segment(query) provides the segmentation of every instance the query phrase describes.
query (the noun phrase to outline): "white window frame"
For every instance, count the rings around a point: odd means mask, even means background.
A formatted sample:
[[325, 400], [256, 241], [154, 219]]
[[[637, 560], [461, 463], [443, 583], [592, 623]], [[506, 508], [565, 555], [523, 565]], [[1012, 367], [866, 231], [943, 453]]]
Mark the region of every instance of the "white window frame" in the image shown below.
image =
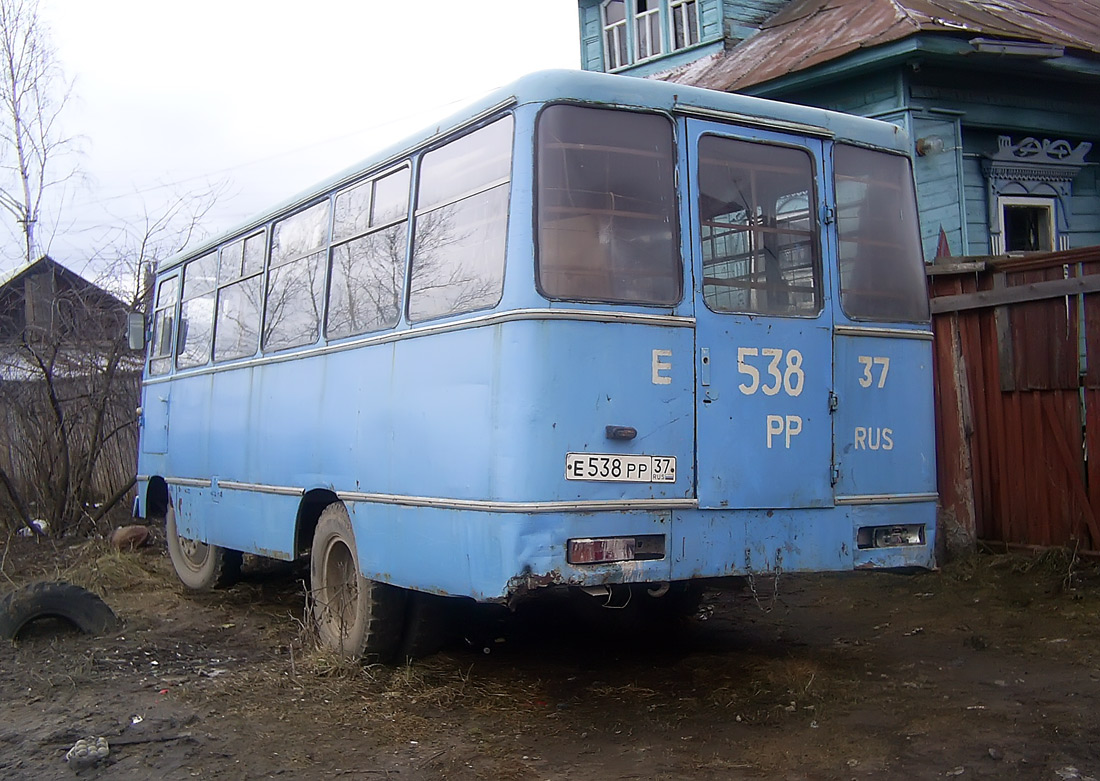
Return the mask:
[[[627, 33], [627, 25], [631, 18], [633, 5], [631, 0], [622, 0], [624, 13], [621, 21], [608, 23], [606, 11], [609, 4], [619, 0], [603, 0], [600, 5], [600, 16], [602, 28], [602, 42], [605, 70], [609, 72], [628, 66], [630, 62], [630, 48], [626, 39]], [[618, 62], [620, 51], [626, 51], [626, 61]]]
[[1006, 235], [1005, 212], [1006, 207], [1025, 207], [1045, 209], [1047, 214], [1046, 227], [1050, 240], [1050, 251], [1062, 249], [1057, 229], [1056, 211], [1057, 205], [1057, 199], [1053, 197], [1031, 196], [1018, 196], [1000, 195], [997, 199], [997, 233], [991, 235], [991, 249], [993, 255], [1006, 254]]
[[[662, 0], [650, 0], [655, 7], [645, 11], [638, 11], [638, 0], [630, 0], [632, 14], [630, 15], [634, 25], [634, 52], [635, 61], [639, 62], [660, 56], [665, 53], [664, 40], [664, 26], [661, 22], [661, 12]], [[656, 51], [654, 48], [651, 34], [655, 28], [657, 33]], [[642, 55], [642, 47], [643, 39], [647, 46], [647, 54]], [[656, 15], [656, 25], [652, 22]]]
[[[688, 48], [699, 43], [701, 39], [701, 19], [699, 13], [699, 0], [669, 0], [669, 51], [677, 51]], [[684, 30], [685, 43], [680, 49], [676, 49], [676, 26], [678, 18]], [[696, 36], [695, 40], [690, 40], [690, 34], [689, 14], [694, 15]]]

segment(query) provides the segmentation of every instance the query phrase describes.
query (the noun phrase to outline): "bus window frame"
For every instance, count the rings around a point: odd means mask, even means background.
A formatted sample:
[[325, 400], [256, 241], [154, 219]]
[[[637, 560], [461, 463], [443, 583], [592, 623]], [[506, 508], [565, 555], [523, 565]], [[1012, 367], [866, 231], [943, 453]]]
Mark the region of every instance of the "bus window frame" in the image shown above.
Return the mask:
[[[273, 218], [265, 223], [268, 234], [262, 286], [263, 294], [259, 354], [270, 355], [317, 345], [324, 339], [324, 330], [327, 316], [328, 276], [331, 256], [335, 198], [335, 188], [330, 190], [301, 204], [293, 210]], [[296, 263], [307, 260], [317, 255], [324, 255], [318, 262], [322, 277], [320, 284], [320, 314], [316, 334], [311, 340], [278, 347], [269, 347], [268, 317], [271, 280], [273, 271], [289, 267]], [[308, 251], [280, 259], [277, 265], [273, 263], [276, 227], [322, 204], [327, 204], [328, 212], [324, 239]]]
[[906, 180], [914, 207], [913, 213], [917, 255], [922, 268], [922, 275], [927, 264], [923, 253], [919, 207], [916, 188], [916, 174], [912, 158], [904, 152], [847, 139], [834, 141], [830, 153], [830, 167], [832, 178], [832, 198], [835, 211], [834, 230], [836, 244], [835, 263], [836, 282], [835, 287], [837, 298], [836, 310], [851, 323], [870, 325], [878, 324], [927, 326], [931, 321], [931, 310], [926, 284], [921, 287], [924, 292], [925, 314], [923, 319], [889, 318], [875, 317], [862, 314], [853, 315], [848, 313], [845, 303], [845, 282], [841, 264], [841, 240], [840, 225], [841, 219], [837, 175], [836, 154], [837, 148], [844, 147], [877, 153], [898, 158], [906, 162], [909, 174]]
[[[466, 124], [443, 136], [434, 139], [432, 143], [414, 153], [410, 184], [410, 209], [405, 268], [405, 275], [401, 317], [411, 327], [479, 312], [489, 312], [499, 307], [504, 298], [508, 279], [509, 255], [511, 243], [513, 189], [516, 179], [518, 124], [515, 110], [509, 108], [480, 118], [475, 122]], [[417, 246], [417, 226], [421, 217], [491, 191], [502, 185], [508, 186], [507, 205], [503, 229], [504, 237], [499, 294], [494, 302], [480, 307], [414, 319], [411, 314], [414, 268]], [[430, 207], [421, 209], [421, 182], [424, 160], [430, 154], [458, 140], [478, 132], [507, 117], [511, 123], [508, 175], [507, 179], [499, 178], [459, 192], [442, 201], [432, 203]]]
[[[780, 313], [752, 310], [718, 310], [711, 307], [703, 294], [704, 282], [700, 279], [698, 293], [705, 307], [715, 315], [725, 315], [759, 317], [775, 317], [788, 319], [813, 320], [820, 318], [826, 307], [825, 255], [828, 244], [822, 236], [826, 226], [821, 217], [821, 204], [824, 199], [821, 191], [822, 181], [819, 177], [819, 167], [825, 168], [825, 152], [818, 158], [811, 149], [801, 144], [748, 134], [744, 128], [732, 126], [729, 133], [710, 131], [700, 134], [698, 141], [710, 137], [788, 149], [804, 153], [810, 159], [810, 193], [813, 201], [808, 210], [808, 215], [813, 221], [813, 227], [810, 231], [815, 252], [814, 265], [815, 296], [818, 308], [812, 313]], [[691, 239], [699, 244], [700, 268], [702, 264], [702, 216], [700, 204], [692, 204], [693, 222]], [[689, 173], [701, 181], [699, 170], [703, 162], [697, 144], [694, 152], [696, 167]]]
[[[685, 271], [686, 263], [683, 227], [684, 216], [681, 189], [685, 184], [678, 179], [682, 164], [680, 123], [677, 116], [669, 111], [613, 104], [599, 104], [575, 100], [552, 100], [540, 106], [532, 124], [531, 185], [531, 238], [533, 246], [533, 275], [537, 294], [552, 302], [594, 304], [652, 308], [673, 312], [684, 302], [687, 289], [691, 286], [685, 284]], [[659, 116], [667, 120], [671, 128], [671, 159], [673, 175], [672, 192], [673, 199], [671, 212], [675, 220], [672, 242], [678, 262], [678, 295], [673, 301], [658, 303], [594, 297], [571, 297], [551, 295], [544, 288], [541, 277], [541, 244], [539, 230], [540, 199], [541, 189], [538, 172], [539, 160], [539, 125], [544, 111], [557, 106], [569, 106], [626, 113]]]
[[[157, 279], [153, 302], [153, 315], [150, 325], [151, 331], [146, 359], [146, 376], [150, 378], [164, 378], [176, 372], [176, 362], [175, 358], [182, 292], [182, 264], [171, 269]], [[170, 312], [171, 321], [167, 338], [167, 353], [155, 353], [158, 344], [156, 331], [157, 317], [161, 312]], [[177, 286], [171, 302], [158, 306], [158, 298], [164, 286], [172, 282]], [[154, 371], [154, 364], [157, 360], [165, 362], [164, 371]]]
[[[200, 370], [213, 364], [217, 301], [219, 291], [220, 259], [221, 245], [217, 245], [197, 254], [180, 265], [179, 278], [180, 282], [179, 303], [176, 328], [177, 332], [173, 361], [174, 368], [178, 371]], [[188, 302], [208, 297], [212, 300], [208, 342], [204, 360], [199, 363], [180, 363], [186, 354], [185, 349], [189, 328], [185, 329], [183, 325], [185, 308]], [[214, 275], [211, 288], [202, 292], [187, 296], [188, 275], [191, 268], [212, 257]]]
[[[412, 245], [415, 214], [415, 197], [417, 193], [418, 173], [412, 158], [408, 157], [348, 182], [331, 191], [332, 200], [331, 225], [326, 266], [326, 277], [322, 337], [326, 343], [343, 341], [392, 330], [401, 326], [406, 317], [409, 289]], [[371, 235], [379, 234], [402, 223], [406, 223], [403, 262], [399, 294], [400, 304], [393, 323], [349, 334], [334, 336], [330, 333], [331, 303], [334, 259], [336, 250]], [[368, 206], [368, 224], [366, 228], [355, 233], [342, 234], [337, 239], [336, 228], [337, 204], [339, 196], [369, 184], [371, 189]], [[375, 190], [377, 183], [404, 170], [408, 173], [404, 215], [373, 224], [376, 203]]]
[[[271, 235], [271, 222], [265, 222], [247, 231], [238, 234], [220, 243], [217, 247], [219, 262], [215, 304], [212, 352], [214, 365], [218, 366], [254, 357], [261, 352], [261, 341], [266, 300], [266, 281]], [[219, 316], [222, 306], [223, 291], [252, 279], [258, 279], [260, 287], [259, 318], [256, 346], [252, 353], [218, 358]], [[237, 243], [241, 243], [241, 266], [233, 277], [222, 279], [222, 256], [225, 250]], [[262, 256], [259, 270], [249, 273], [245, 272], [247, 242], [257, 237], [261, 237], [262, 245]]]

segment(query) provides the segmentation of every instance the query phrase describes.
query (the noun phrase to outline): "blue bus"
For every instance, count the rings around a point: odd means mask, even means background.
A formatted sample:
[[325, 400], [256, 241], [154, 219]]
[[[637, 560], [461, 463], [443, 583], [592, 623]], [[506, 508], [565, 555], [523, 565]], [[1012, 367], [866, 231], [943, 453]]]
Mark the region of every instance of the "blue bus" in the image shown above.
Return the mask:
[[312, 611], [322, 643], [343, 654], [387, 659], [423, 646], [443, 596], [513, 605], [529, 595], [563, 587], [657, 604], [703, 581], [768, 573], [933, 566], [936, 507], [930, 321], [907, 135], [894, 125], [838, 113], [636, 78], [564, 71], [532, 74], [410, 141], [376, 156], [157, 269], [141, 401], [137, 514], [165, 525], [173, 564], [185, 586], [199, 590], [232, 583], [244, 553], [290, 561], [309, 556]]

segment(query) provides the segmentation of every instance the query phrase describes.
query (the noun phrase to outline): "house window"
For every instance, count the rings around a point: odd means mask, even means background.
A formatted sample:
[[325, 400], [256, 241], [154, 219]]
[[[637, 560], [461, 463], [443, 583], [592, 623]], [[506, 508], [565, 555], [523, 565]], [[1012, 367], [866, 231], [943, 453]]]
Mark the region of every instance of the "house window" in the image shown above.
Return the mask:
[[984, 156], [982, 167], [986, 180], [989, 205], [990, 251], [995, 255], [1012, 252], [1065, 250], [1069, 248], [1069, 227], [1067, 220], [1074, 179], [1087, 164], [1084, 158], [1092, 147], [1090, 142], [1080, 142], [1076, 146], [1064, 139], [1038, 139], [1030, 136], [1015, 144], [1010, 136], [999, 136], [997, 151]]
[[601, 5], [603, 31], [605, 66], [608, 72], [622, 67], [628, 64], [628, 54], [626, 20], [626, 5], [625, 0], [608, 0]]
[[663, 52], [660, 15], [660, 0], [635, 0], [635, 47], [637, 59], [640, 60], [659, 55]]
[[1007, 197], [1001, 196], [999, 200], [1002, 248], [1002, 253], [1019, 252], [1052, 251], [1056, 248], [1056, 239], [1054, 223], [1054, 202], [1052, 198], [1030, 197]]
[[671, 0], [670, 5], [672, 50], [677, 50], [692, 46], [699, 42], [698, 0]]

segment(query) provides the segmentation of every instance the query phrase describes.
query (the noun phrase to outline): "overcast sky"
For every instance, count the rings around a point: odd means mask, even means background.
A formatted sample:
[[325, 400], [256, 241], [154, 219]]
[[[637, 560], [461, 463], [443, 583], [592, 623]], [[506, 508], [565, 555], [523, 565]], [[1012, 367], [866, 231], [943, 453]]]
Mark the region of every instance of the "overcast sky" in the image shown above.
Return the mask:
[[577, 6], [574, 0], [362, 0], [295, 0], [192, 0], [186, 3], [146, 0], [39, 0], [50, 37], [74, 92], [63, 119], [67, 133], [81, 135], [84, 151], [79, 164], [87, 179], [74, 193], [48, 248], [51, 256], [79, 272], [104, 241], [104, 229], [161, 210], [180, 195], [222, 181], [228, 188], [204, 224], [211, 233], [225, 230], [367, 156], [370, 152], [457, 110], [463, 104], [536, 69], [578, 67]]

